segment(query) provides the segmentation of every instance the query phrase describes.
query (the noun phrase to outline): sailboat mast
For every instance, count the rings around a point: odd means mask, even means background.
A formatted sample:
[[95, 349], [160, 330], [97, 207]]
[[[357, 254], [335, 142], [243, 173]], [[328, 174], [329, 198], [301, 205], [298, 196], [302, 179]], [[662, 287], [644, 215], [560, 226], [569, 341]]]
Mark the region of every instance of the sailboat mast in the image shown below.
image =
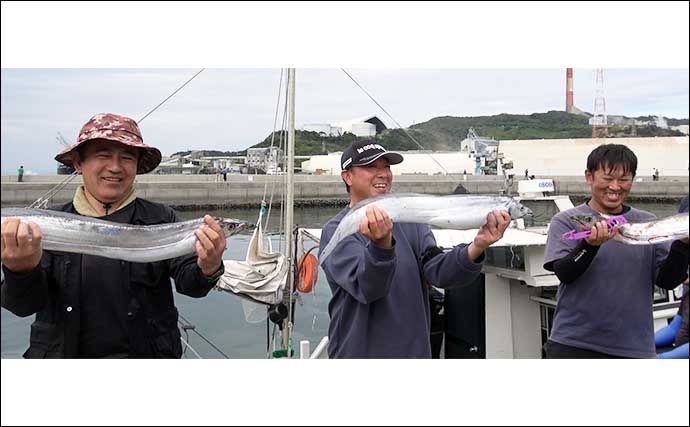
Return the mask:
[[285, 226], [286, 258], [289, 266], [286, 288], [289, 293], [288, 304], [288, 316], [287, 321], [283, 328], [283, 347], [288, 350], [288, 357], [290, 357], [290, 338], [292, 331], [292, 327], [293, 301], [292, 297], [294, 290], [293, 227], [294, 225], [293, 213], [294, 209], [294, 157], [295, 135], [295, 69], [291, 67], [288, 71], [288, 130], [286, 172], [286, 211]]

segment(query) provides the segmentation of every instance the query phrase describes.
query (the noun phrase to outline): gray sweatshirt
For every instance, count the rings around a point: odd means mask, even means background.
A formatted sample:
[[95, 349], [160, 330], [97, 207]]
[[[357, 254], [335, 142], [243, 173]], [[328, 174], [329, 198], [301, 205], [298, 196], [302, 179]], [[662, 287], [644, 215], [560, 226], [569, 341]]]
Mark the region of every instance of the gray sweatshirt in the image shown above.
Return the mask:
[[[430, 335], [430, 312], [428, 296], [428, 284], [443, 288], [465, 285], [475, 280], [481, 271], [484, 255], [475, 262], [470, 261], [466, 245], [455, 246], [451, 251], [432, 257], [423, 265], [422, 259], [429, 248], [436, 248], [436, 241], [429, 227], [422, 224], [393, 224], [393, 249], [382, 249], [359, 233], [349, 236], [340, 243], [322, 265], [332, 292], [332, 297], [329, 306], [330, 323], [329, 328], [329, 358], [431, 358]], [[340, 212], [323, 227], [320, 247], [324, 248], [329, 242], [342, 218], [350, 210], [347, 208]]]

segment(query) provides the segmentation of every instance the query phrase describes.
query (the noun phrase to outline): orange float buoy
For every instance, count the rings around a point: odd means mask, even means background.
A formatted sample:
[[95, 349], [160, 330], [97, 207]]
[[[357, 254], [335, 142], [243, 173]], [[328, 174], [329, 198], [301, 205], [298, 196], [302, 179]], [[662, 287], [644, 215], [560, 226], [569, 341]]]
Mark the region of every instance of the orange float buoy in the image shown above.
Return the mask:
[[297, 283], [297, 290], [303, 293], [308, 293], [312, 291], [318, 277], [318, 259], [313, 255], [308, 253], [301, 257], [299, 263], [299, 271]]

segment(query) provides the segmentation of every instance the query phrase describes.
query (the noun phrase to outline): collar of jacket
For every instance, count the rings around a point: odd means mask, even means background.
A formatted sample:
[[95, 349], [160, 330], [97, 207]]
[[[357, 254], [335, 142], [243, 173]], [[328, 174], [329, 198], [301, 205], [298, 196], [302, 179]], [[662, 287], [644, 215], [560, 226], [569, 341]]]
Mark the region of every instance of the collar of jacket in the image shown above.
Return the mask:
[[[91, 217], [101, 217], [102, 215], [97, 212], [89, 203], [84, 191], [84, 186], [80, 185], [76, 190], [73, 200], [73, 204], [76, 211], [81, 215]], [[129, 194], [118, 208], [118, 210], [123, 208], [134, 201], [137, 197], [136, 191], [133, 185]]]

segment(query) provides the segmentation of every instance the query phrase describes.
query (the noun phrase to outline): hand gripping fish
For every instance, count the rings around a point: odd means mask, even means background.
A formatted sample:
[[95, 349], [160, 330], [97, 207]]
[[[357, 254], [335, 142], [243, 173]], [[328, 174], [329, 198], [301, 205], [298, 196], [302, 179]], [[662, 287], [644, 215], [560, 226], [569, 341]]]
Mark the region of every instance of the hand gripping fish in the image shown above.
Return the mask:
[[636, 245], [647, 245], [656, 244], [668, 241], [688, 238], [689, 232], [689, 217], [687, 212], [663, 218], [644, 222], [629, 223], [623, 216], [606, 216], [598, 214], [586, 215], [576, 215], [569, 217], [572, 222], [585, 228], [587, 230], [577, 233], [575, 231], [566, 233], [561, 237], [565, 240], [576, 240], [588, 237], [594, 224], [602, 220], [606, 220], [609, 226], [610, 231], [614, 226], [618, 226], [618, 233], [614, 236], [614, 240], [625, 244]]
[[[133, 262], [148, 263], [174, 258], [195, 252], [195, 243], [197, 239], [195, 232], [204, 222], [203, 218], [181, 222], [142, 226], [112, 222], [59, 211], [24, 208], [2, 208], [1, 213], [2, 222], [10, 218], [17, 218], [24, 222], [30, 221], [38, 225], [42, 232], [42, 249], [93, 255]], [[222, 218], [215, 218], [227, 238], [244, 229], [254, 228], [252, 224], [234, 219]]]
[[511, 220], [533, 215], [531, 210], [510, 197], [504, 196], [460, 195], [439, 196], [405, 193], [388, 193], [364, 200], [353, 206], [340, 222], [332, 237], [320, 255], [320, 264], [329, 256], [338, 243], [347, 237], [359, 231], [359, 225], [366, 214], [366, 207], [372, 205], [383, 208], [394, 223], [421, 223], [431, 225], [439, 228], [458, 229], [467, 229], [478, 228], [486, 222], [487, 216], [493, 209], [510, 213]]

